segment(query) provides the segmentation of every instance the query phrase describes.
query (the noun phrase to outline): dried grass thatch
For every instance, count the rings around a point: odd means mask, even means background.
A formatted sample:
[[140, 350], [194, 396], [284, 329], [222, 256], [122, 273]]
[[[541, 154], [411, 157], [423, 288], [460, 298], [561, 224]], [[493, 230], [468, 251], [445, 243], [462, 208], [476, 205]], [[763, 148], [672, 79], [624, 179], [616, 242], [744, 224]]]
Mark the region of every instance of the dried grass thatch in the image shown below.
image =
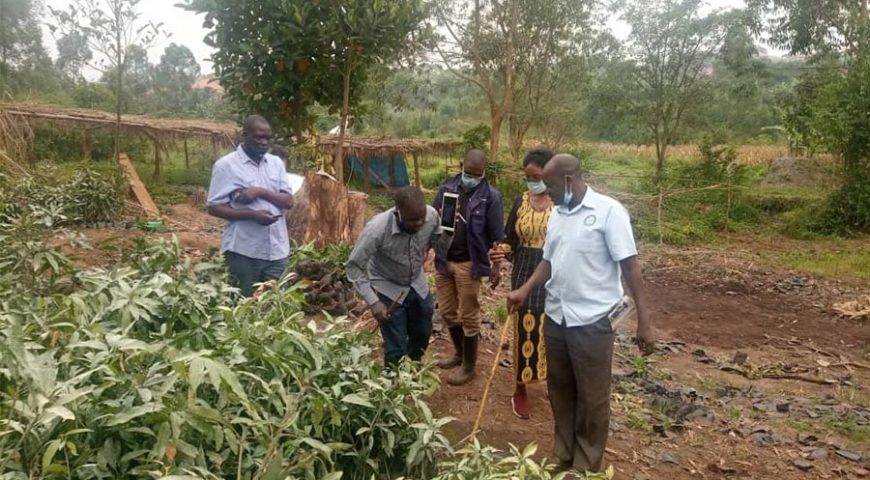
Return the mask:
[[[181, 119], [161, 119], [138, 115], [122, 115], [120, 128], [127, 133], [142, 134], [154, 139], [169, 140], [192, 137], [208, 138], [222, 146], [231, 147], [236, 143], [240, 130], [238, 126], [232, 123]], [[116, 121], [115, 114], [107, 112], [28, 103], [0, 103], [0, 115], [21, 120], [29, 124], [40, 121], [50, 122], [56, 124], [88, 128], [114, 128]]]
[[26, 122], [17, 122], [14, 117], [7, 115], [2, 111], [0, 111], [0, 165], [2, 165], [10, 172], [20, 175], [27, 175], [27, 169], [20, 164], [26, 158], [29, 151], [29, 146], [34, 132]]
[[[346, 136], [344, 140], [344, 154], [362, 157], [376, 155], [390, 156], [395, 155], [407, 156], [432, 154], [450, 154], [459, 146], [459, 142], [440, 141], [417, 139], [396, 139], [385, 137]], [[322, 152], [330, 155], [334, 154], [338, 146], [338, 135], [321, 135], [317, 140], [318, 147]]]
[[[121, 128], [126, 133], [145, 135], [165, 147], [167, 142], [190, 137], [209, 138], [215, 145], [233, 149], [240, 134], [240, 127], [234, 123], [179, 119], [162, 119], [139, 115], [122, 115]], [[113, 113], [100, 111], [27, 103], [0, 103], [0, 128], [4, 117], [8, 124], [26, 126], [28, 130], [34, 122], [48, 122], [61, 127], [86, 129], [101, 128], [110, 129], [115, 127], [116, 118]], [[344, 140], [344, 154], [362, 157], [377, 155], [425, 156], [431, 154], [451, 154], [459, 147], [459, 142], [425, 140], [421, 139], [395, 139], [384, 137], [346, 136]], [[323, 154], [334, 155], [338, 145], [338, 135], [323, 135], [316, 138], [317, 149]]]

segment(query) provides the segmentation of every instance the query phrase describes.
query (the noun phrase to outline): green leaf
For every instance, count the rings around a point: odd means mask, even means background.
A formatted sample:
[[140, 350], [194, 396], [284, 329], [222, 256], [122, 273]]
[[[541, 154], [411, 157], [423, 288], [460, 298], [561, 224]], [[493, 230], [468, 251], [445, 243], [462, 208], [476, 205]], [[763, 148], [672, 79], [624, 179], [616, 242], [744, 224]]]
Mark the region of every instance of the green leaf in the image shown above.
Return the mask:
[[67, 408], [62, 406], [53, 406], [46, 409], [46, 413], [51, 414], [52, 418], [59, 417], [65, 420], [75, 420], [75, 414]]
[[357, 394], [349, 394], [342, 398], [342, 402], [361, 406], [374, 409], [375, 407], [370, 401], [364, 398]]
[[333, 450], [328, 446], [321, 442], [315, 439], [307, 437], [300, 440], [304, 443], [320, 451], [326, 455], [331, 455]]
[[111, 416], [105, 426], [115, 426], [124, 424], [138, 417], [152, 413], [156, 413], [162, 410], [162, 405], [157, 403], [151, 403], [142, 405], [130, 408], [120, 413]]
[[52, 462], [55, 455], [62, 445], [61, 440], [57, 439], [50, 442], [47, 447], [43, 455], [42, 460], [42, 468], [44, 471], [48, 469]]
[[271, 460], [268, 467], [260, 478], [260, 480], [284, 480], [284, 473], [282, 457], [281, 455], [274, 455]]

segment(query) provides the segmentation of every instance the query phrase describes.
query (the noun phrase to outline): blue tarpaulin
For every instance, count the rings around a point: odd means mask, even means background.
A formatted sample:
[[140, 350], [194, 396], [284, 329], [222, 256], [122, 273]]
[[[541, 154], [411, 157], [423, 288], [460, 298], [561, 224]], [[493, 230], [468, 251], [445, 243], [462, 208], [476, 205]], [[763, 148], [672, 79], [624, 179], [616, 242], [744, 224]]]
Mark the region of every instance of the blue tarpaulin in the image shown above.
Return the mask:
[[[404, 157], [400, 155], [388, 156], [374, 156], [367, 156], [369, 172], [369, 177], [368, 181], [371, 185], [379, 188], [383, 188], [385, 184], [391, 187], [402, 187], [410, 185], [408, 171]], [[351, 179], [360, 179], [364, 178], [364, 167], [363, 160], [355, 156], [349, 156], [348, 159], [351, 170]], [[390, 173], [392, 168], [392, 176]]]

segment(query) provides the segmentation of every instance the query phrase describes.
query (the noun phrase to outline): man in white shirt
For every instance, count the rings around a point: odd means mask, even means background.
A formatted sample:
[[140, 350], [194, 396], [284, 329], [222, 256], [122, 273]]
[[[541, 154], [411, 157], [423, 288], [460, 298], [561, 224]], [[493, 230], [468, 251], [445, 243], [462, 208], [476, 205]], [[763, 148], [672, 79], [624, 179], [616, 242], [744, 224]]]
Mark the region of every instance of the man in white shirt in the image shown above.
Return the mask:
[[647, 314], [641, 271], [628, 213], [617, 200], [593, 191], [584, 183], [579, 160], [572, 156], [562, 154], [553, 157], [544, 169], [544, 182], [557, 209], [549, 220], [543, 259], [528, 282], [508, 295], [509, 308], [516, 308], [524, 303], [532, 290], [545, 282], [547, 289], [545, 335], [548, 390], [555, 423], [555, 454], [562, 470], [600, 471], [609, 429], [611, 369], [614, 334], [608, 315], [620, 302], [624, 294], [622, 277], [636, 303], [638, 322], [637, 343], [644, 356], [652, 353], [655, 340]]

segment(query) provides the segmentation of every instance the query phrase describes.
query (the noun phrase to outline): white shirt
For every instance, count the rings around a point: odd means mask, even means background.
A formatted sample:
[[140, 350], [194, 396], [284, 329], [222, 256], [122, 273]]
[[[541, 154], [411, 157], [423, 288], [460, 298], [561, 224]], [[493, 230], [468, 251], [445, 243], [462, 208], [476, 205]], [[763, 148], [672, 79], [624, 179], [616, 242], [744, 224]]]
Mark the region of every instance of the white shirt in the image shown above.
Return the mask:
[[573, 327], [593, 324], [614, 308], [624, 295], [619, 262], [637, 254], [628, 212], [617, 200], [598, 193], [587, 187], [586, 193], [580, 204], [569, 210], [565, 207], [556, 208], [549, 220], [543, 258], [551, 263], [552, 275], [546, 285], [547, 295], [545, 313], [555, 322]]

